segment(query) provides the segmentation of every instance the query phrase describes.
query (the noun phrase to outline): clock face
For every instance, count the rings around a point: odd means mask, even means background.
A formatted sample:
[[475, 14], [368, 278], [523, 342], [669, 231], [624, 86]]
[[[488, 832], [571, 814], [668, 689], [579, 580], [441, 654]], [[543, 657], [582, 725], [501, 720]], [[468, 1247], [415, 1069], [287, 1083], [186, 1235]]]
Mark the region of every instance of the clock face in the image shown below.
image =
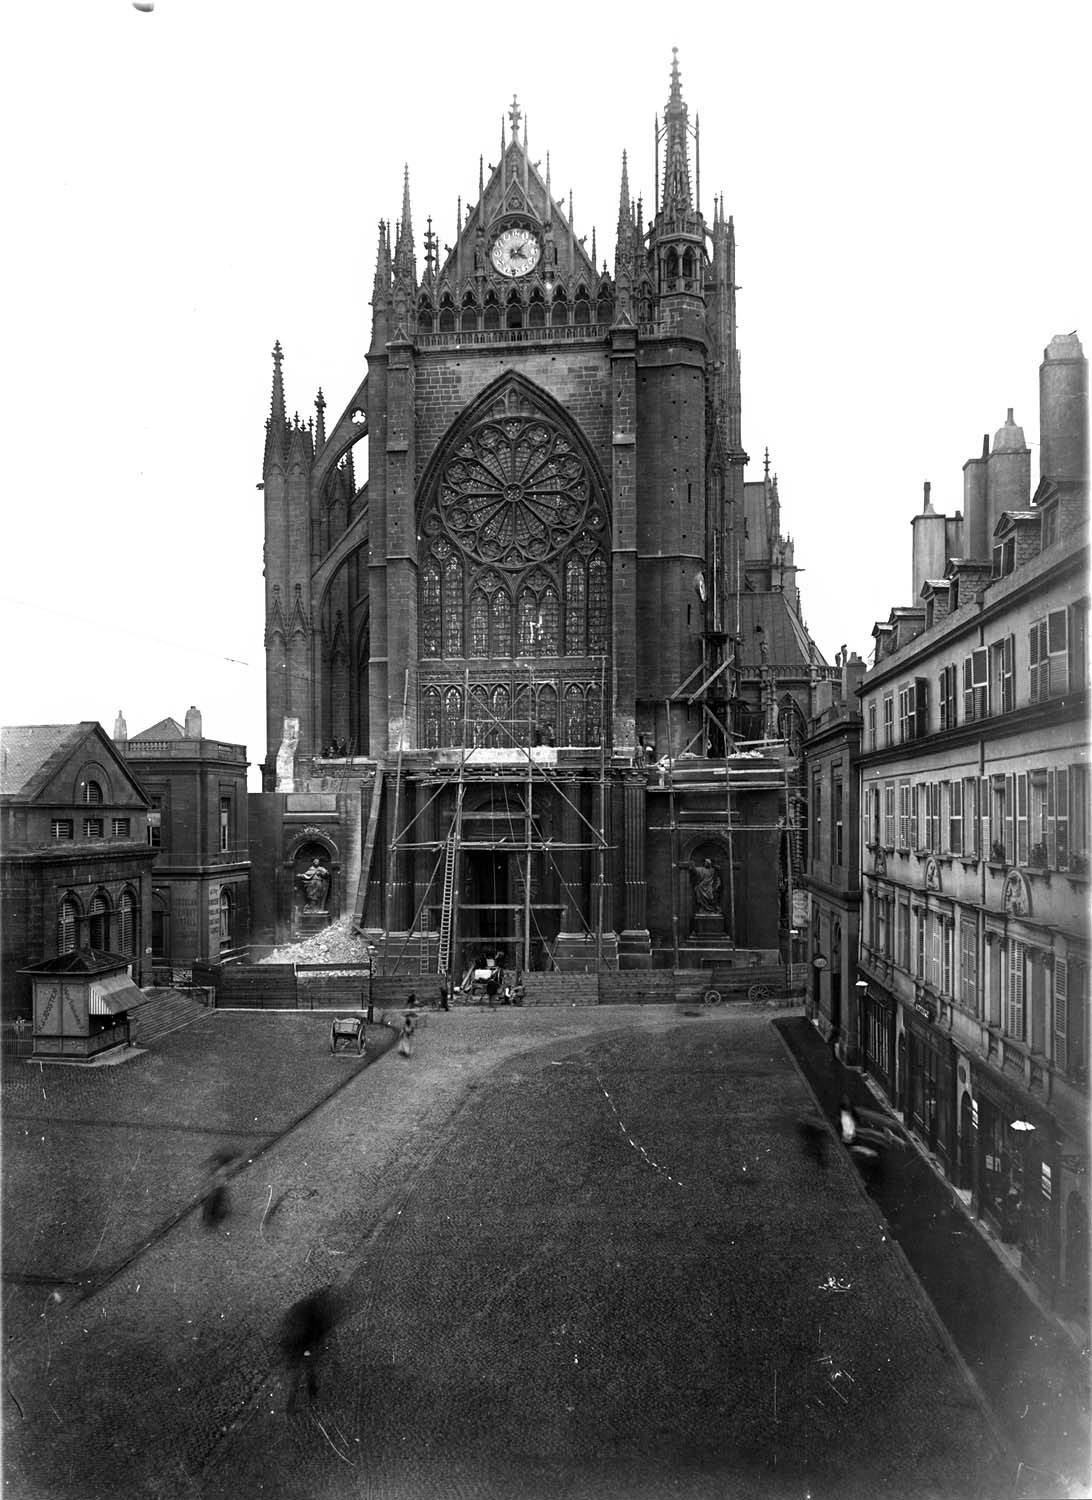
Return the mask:
[[532, 271], [539, 261], [541, 249], [537, 236], [529, 229], [524, 227], [512, 227], [502, 231], [493, 243], [491, 250], [491, 259], [499, 274], [514, 278], [525, 275]]

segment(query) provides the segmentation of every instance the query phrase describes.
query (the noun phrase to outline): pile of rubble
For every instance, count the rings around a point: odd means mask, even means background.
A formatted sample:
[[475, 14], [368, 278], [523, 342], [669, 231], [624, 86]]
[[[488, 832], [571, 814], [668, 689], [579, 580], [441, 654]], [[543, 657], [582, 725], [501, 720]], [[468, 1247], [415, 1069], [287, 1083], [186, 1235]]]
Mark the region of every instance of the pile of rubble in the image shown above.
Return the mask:
[[262, 963], [332, 964], [337, 963], [368, 964], [368, 941], [353, 929], [352, 918], [345, 918], [296, 943], [278, 948], [262, 959]]

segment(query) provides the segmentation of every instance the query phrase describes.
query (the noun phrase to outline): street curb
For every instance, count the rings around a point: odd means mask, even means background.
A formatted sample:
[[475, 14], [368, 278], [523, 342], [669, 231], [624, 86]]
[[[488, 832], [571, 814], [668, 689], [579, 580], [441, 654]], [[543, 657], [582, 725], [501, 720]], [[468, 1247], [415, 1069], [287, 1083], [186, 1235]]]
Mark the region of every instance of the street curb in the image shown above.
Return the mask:
[[[851, 1172], [857, 1190], [875, 1221], [884, 1231], [884, 1243], [891, 1248], [907, 1282], [916, 1293], [942, 1344], [963, 1376], [1001, 1453], [1011, 1464], [1013, 1471], [1011, 1494], [1015, 1497], [1020, 1472], [1024, 1465], [1015, 1452], [975, 1375], [957, 1345], [901, 1246], [894, 1237], [889, 1223], [867, 1190], [859, 1172], [850, 1161]], [[804, 1087], [833, 1135], [834, 1130], [800, 1063], [781, 1030], [771, 1020], [771, 1029], [775, 1031]]]

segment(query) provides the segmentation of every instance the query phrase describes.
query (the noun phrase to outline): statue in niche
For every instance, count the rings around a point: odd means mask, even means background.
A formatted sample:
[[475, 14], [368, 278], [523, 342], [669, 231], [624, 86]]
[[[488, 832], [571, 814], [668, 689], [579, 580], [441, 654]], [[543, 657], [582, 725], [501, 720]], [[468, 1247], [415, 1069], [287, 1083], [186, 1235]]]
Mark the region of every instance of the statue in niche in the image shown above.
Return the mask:
[[689, 866], [696, 913], [722, 915], [721, 904], [722, 881], [718, 868], [708, 856], [699, 864], [694, 862]]
[[304, 902], [306, 911], [319, 912], [325, 910], [330, 883], [330, 873], [315, 856], [308, 869], [298, 876], [304, 887]]

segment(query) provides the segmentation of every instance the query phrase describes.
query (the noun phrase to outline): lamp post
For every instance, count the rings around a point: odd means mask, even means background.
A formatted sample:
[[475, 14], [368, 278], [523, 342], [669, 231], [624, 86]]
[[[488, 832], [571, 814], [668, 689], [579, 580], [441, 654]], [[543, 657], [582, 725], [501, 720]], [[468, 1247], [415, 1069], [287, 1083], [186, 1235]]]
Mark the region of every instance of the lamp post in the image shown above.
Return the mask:
[[368, 963], [368, 1022], [372, 1021], [374, 1016], [373, 995], [374, 968], [377, 949], [373, 943], [369, 943], [367, 947]]

